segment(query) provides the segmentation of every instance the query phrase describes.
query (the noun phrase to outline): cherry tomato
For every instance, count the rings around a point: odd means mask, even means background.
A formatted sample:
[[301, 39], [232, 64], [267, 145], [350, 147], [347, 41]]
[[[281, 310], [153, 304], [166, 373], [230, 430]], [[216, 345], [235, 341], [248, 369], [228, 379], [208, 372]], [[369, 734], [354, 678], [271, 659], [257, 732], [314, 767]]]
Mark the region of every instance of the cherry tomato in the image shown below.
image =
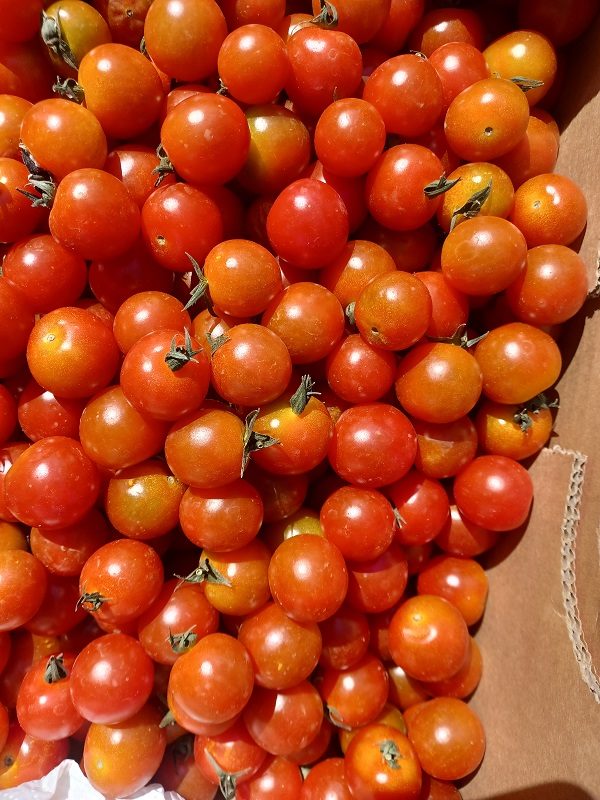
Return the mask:
[[549, 91], [555, 78], [557, 66], [556, 55], [552, 44], [538, 31], [518, 30], [506, 34], [497, 39], [486, 48], [483, 53], [491, 74], [496, 77], [511, 79], [515, 77], [522, 77], [542, 84], [538, 86], [534, 86], [524, 93], [530, 106], [536, 105]]
[[136, 619], [151, 605], [158, 595], [163, 584], [163, 567], [159, 557], [154, 549], [145, 543], [128, 539], [117, 539], [106, 544], [96, 550], [88, 559], [81, 570], [79, 581], [81, 595], [80, 604], [87, 610], [94, 613], [95, 618], [101, 626], [116, 627], [129, 623]]
[[18, 190], [27, 190], [28, 171], [24, 164], [12, 158], [0, 158], [0, 207], [1, 211], [0, 226], [0, 242], [14, 242], [32, 233], [42, 222], [46, 215], [44, 208], [32, 205], [32, 201]]
[[448, 176], [449, 183], [460, 179], [444, 193], [437, 214], [438, 222], [445, 232], [449, 231], [451, 226], [462, 224], [468, 217], [461, 211], [465, 206], [474, 208], [482, 215], [507, 218], [512, 210], [514, 199], [514, 187], [506, 172], [495, 164], [484, 162], [472, 162], [458, 166]]
[[109, 528], [103, 516], [93, 507], [90, 512], [78, 522], [57, 530], [40, 527], [31, 527], [30, 542], [31, 551], [50, 573], [63, 576], [78, 576], [86, 560], [109, 539]]
[[522, 231], [530, 248], [546, 244], [569, 245], [579, 236], [585, 226], [587, 218], [587, 203], [581, 190], [569, 177], [553, 174], [543, 174], [532, 177], [524, 183], [516, 190], [514, 206], [509, 219]]
[[209, 570], [205, 591], [207, 599], [215, 609], [225, 614], [242, 617], [255, 612], [266, 604], [270, 596], [268, 574], [270, 551], [262, 541], [256, 538], [247, 544], [225, 553], [217, 553], [204, 549], [200, 556], [201, 579], [205, 579], [203, 570]]
[[252, 692], [254, 678], [251, 660], [247, 650], [242, 644], [232, 637], [222, 633], [212, 633], [200, 639], [196, 645], [178, 658], [171, 670], [168, 687], [169, 698], [173, 697], [186, 713], [194, 719], [206, 722], [225, 722], [237, 716], [247, 704]]
[[469, 652], [469, 636], [467, 626], [460, 611], [447, 600], [439, 596], [422, 594], [406, 600], [395, 613], [390, 623], [389, 634], [389, 647], [394, 662], [400, 666], [412, 677], [422, 680], [443, 680], [451, 677], [458, 672], [465, 663]]
[[476, 346], [475, 356], [483, 375], [483, 392], [489, 399], [503, 403], [523, 403], [550, 387], [558, 378], [561, 367], [561, 356], [557, 345], [548, 334], [528, 324], [515, 322], [495, 328]]
[[441, 82], [444, 106], [447, 108], [455, 97], [464, 89], [476, 82], [489, 77], [489, 69], [484, 56], [478, 48], [469, 42], [454, 41], [441, 44], [430, 55], [429, 62], [435, 69]]
[[337, 612], [319, 625], [323, 640], [319, 663], [324, 667], [340, 670], [348, 669], [356, 664], [366, 655], [369, 644], [370, 634], [369, 627], [366, 616], [362, 613], [343, 605]]
[[478, 562], [471, 559], [460, 559], [449, 556], [438, 556], [430, 561], [419, 574], [417, 585], [419, 594], [439, 595], [450, 601], [461, 611], [466, 623], [470, 626], [476, 623], [481, 617], [485, 608], [488, 590], [488, 582], [486, 574]]
[[552, 118], [542, 110], [533, 108], [531, 112], [525, 135], [515, 147], [504, 155], [495, 159], [495, 163], [505, 171], [516, 188], [530, 178], [546, 173], [551, 173], [554, 169], [558, 153], [559, 140], [557, 136], [556, 124]]
[[332, 102], [322, 113], [315, 128], [314, 141], [316, 153], [324, 168], [340, 176], [352, 177], [364, 174], [370, 169], [383, 150], [385, 144], [386, 128], [383, 118], [375, 106], [365, 100], [354, 98], [348, 98]]
[[395, 145], [383, 152], [367, 175], [366, 189], [369, 211], [376, 221], [386, 227], [396, 231], [409, 231], [420, 227], [433, 217], [441, 201], [440, 197], [429, 198], [424, 190], [428, 184], [438, 181], [444, 171], [442, 163], [434, 153], [421, 145], [411, 144]]
[[361, 729], [352, 740], [345, 755], [345, 776], [352, 797], [377, 800], [389, 797], [396, 797], [408, 800], [418, 800], [421, 787], [421, 768], [415, 751], [409, 739], [399, 731], [387, 725], [371, 724]]
[[462, 701], [454, 698], [436, 698], [414, 707], [413, 712], [407, 718], [408, 734], [423, 768], [433, 777], [445, 780], [457, 780], [470, 774], [479, 766], [485, 751], [485, 736], [482, 724], [473, 710]]
[[395, 534], [396, 540], [403, 545], [413, 545], [424, 544], [434, 539], [441, 530], [448, 516], [449, 504], [446, 492], [442, 485], [436, 480], [426, 476], [416, 470], [411, 470], [408, 474], [385, 490], [388, 497], [399, 515], [398, 527]]
[[442, 84], [434, 67], [420, 55], [412, 54], [402, 54], [389, 59], [375, 69], [366, 82], [363, 94], [364, 99], [374, 105], [381, 115], [387, 134], [394, 133], [405, 137], [418, 136], [427, 132], [437, 120], [442, 111], [443, 105]]
[[462, 514], [456, 505], [452, 504], [450, 508], [450, 515], [442, 531], [436, 538], [435, 542], [442, 550], [454, 556], [467, 557], [475, 557], [490, 549], [497, 542], [498, 534], [483, 527], [471, 521]]
[[345, 558], [356, 560], [375, 558], [386, 550], [392, 542], [395, 531], [395, 520], [392, 507], [384, 495], [377, 491], [348, 486], [339, 489], [331, 494], [325, 501], [321, 509], [320, 516], [324, 534], [330, 541], [337, 545]]
[[242, 110], [229, 98], [214, 94], [200, 93], [185, 100], [172, 109], [167, 115], [161, 129], [162, 143], [174, 167], [181, 177], [193, 184], [221, 185], [232, 179], [244, 165], [248, 151], [250, 139], [247, 121]]
[[57, 189], [49, 219], [50, 231], [59, 243], [85, 259], [110, 259], [125, 253], [136, 241], [140, 228], [140, 212], [124, 185], [114, 176], [99, 169], [83, 168], [71, 171], [60, 183]]
[[452, 150], [465, 160], [489, 160], [503, 155], [516, 146], [526, 132], [529, 116], [529, 106], [524, 92], [512, 81], [501, 78], [486, 78], [471, 85], [458, 94], [448, 108], [445, 119], [445, 131], [448, 142]]
[[334, 724], [355, 728], [372, 722], [382, 711], [388, 696], [388, 676], [383, 664], [380, 660], [371, 654], [367, 654], [350, 668], [341, 670], [329, 667], [324, 669], [322, 674], [316, 680], [316, 684]]
[[372, 403], [384, 397], [392, 387], [395, 379], [397, 364], [395, 355], [366, 341], [358, 334], [350, 334], [341, 340], [333, 349], [327, 358], [326, 367], [327, 382], [337, 396], [349, 403]]
[[29, 670], [22, 682], [17, 699], [17, 717], [20, 725], [27, 734], [38, 739], [53, 741], [71, 736], [81, 726], [83, 719], [74, 707], [70, 693], [70, 679], [74, 658], [70, 653], [57, 657], [43, 658]]
[[20, 521], [27, 525], [58, 528], [73, 524], [84, 517], [96, 502], [100, 489], [99, 475], [96, 466], [86, 455], [78, 442], [66, 436], [46, 437], [35, 443], [23, 453], [8, 472], [5, 483], [6, 497], [9, 508]]
[[422, 18], [414, 28], [409, 39], [410, 48], [421, 52], [428, 57], [439, 47], [451, 42], [465, 42], [482, 50], [486, 37], [486, 33], [481, 18], [475, 10], [468, 8], [443, 7], [429, 10]]
[[0, 789], [10, 789], [26, 782], [40, 779], [57, 766], [67, 757], [69, 750], [69, 740], [64, 738], [48, 741], [27, 735], [15, 721], [10, 725], [7, 739], [3, 749], [0, 753]]
[[269, 26], [257, 24], [239, 26], [227, 36], [222, 45], [218, 57], [218, 72], [221, 80], [235, 99], [249, 105], [273, 102], [288, 80], [289, 66], [285, 44], [280, 36]]
[[303, 783], [301, 794], [301, 800], [319, 800], [325, 796], [329, 800], [351, 800], [351, 794], [345, 779], [344, 758], [328, 758], [313, 766]]
[[179, 5], [173, 6], [169, 0], [159, 0], [151, 5], [146, 16], [144, 26], [144, 37], [149, 55], [159, 68], [168, 75], [180, 81], [191, 81], [202, 80], [216, 71], [218, 52], [227, 34], [227, 26], [222, 11], [214, 0], [183, 0]]
[[321, 634], [315, 622], [302, 623], [291, 619], [276, 603], [269, 603], [245, 619], [239, 629], [238, 639], [247, 648], [253, 663], [256, 684], [270, 689], [283, 690], [291, 688], [309, 677], [316, 666], [321, 652]]
[[342, 554], [336, 546], [323, 537], [306, 534], [301, 534], [285, 540], [277, 548], [271, 558], [268, 569], [269, 586], [274, 599], [291, 618], [299, 622], [321, 622], [334, 614], [341, 606], [346, 594], [348, 582], [348, 574]]
[[274, 755], [286, 755], [307, 746], [318, 734], [322, 723], [323, 715], [322, 701], [316, 688], [307, 681], [302, 681], [292, 688], [284, 690], [273, 690], [256, 686], [250, 700], [243, 713], [243, 718], [250, 735], [263, 749]]
[[34, 555], [22, 550], [1, 550], [0, 555], [0, 585], [2, 590], [0, 594], [1, 599], [0, 612], [0, 630], [5, 631], [13, 630], [24, 624], [34, 616], [41, 606], [45, 595], [47, 584], [47, 574], [41, 562]]
[[64, 57], [60, 47], [48, 45], [50, 59], [55, 70], [61, 75], [73, 78], [77, 78], [77, 67], [86, 53], [97, 46], [111, 41], [111, 34], [107, 23], [103, 16], [92, 6], [79, 0], [59, 0], [47, 6], [44, 15], [53, 20], [67, 46], [68, 58]]
[[479, 407], [475, 420], [480, 448], [487, 453], [504, 456], [520, 461], [538, 452], [547, 442], [552, 432], [553, 420], [550, 408], [534, 404], [532, 408], [525, 406], [500, 404], [490, 400], [485, 400]]
[[189, 342], [184, 335], [176, 330], [163, 329], [147, 334], [135, 343], [128, 352], [122, 364], [120, 382], [125, 397], [140, 413], [161, 421], [173, 421], [198, 408], [205, 398], [209, 384], [209, 366], [207, 357], [197, 341], [189, 336]]
[[147, 705], [123, 722], [110, 725], [95, 723], [91, 725], [85, 739], [83, 761], [86, 776], [94, 788], [103, 794], [111, 796], [125, 796], [133, 793], [147, 784], [160, 766], [166, 746], [166, 736], [164, 730], [159, 727], [161, 712], [151, 705]]
[[136, 137], [145, 131], [157, 120], [164, 97], [161, 81], [156, 69], [139, 51], [125, 45], [111, 42], [94, 48], [82, 58], [78, 72], [78, 82], [84, 91], [86, 106], [99, 122], [107, 136], [113, 139], [126, 139]]
[[371, 614], [384, 612], [393, 607], [401, 598], [406, 588], [408, 577], [408, 568], [407, 561], [404, 551], [398, 544], [393, 543], [390, 547], [375, 559], [348, 562], [349, 578], [347, 601], [350, 607], [358, 611]]

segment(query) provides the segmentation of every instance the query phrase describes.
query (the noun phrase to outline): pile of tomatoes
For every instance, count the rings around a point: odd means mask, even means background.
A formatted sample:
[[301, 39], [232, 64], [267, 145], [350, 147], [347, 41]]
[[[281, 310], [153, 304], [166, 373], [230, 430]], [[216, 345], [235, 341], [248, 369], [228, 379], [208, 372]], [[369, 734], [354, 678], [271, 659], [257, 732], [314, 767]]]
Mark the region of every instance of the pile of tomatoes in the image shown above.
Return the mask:
[[189, 800], [347, 800], [452, 800], [482, 761], [486, 744], [482, 723], [468, 702], [482, 675], [482, 657], [473, 633], [484, 612], [489, 582], [477, 558], [528, 520], [534, 491], [525, 463], [543, 447], [552, 433], [553, 386], [561, 372], [560, 329], [583, 306], [588, 290], [585, 266], [575, 248], [588, 214], [582, 192], [569, 177], [553, 173], [559, 145], [558, 127], [550, 113], [564, 70], [562, 47], [580, 35], [598, 10], [596, 0], [498, 0], [460, 9], [422, 0], [285, 1], [281, 0], [0, 0], [0, 789], [42, 776], [67, 757], [78, 759], [91, 784], [108, 798], [128, 796], [153, 779]]

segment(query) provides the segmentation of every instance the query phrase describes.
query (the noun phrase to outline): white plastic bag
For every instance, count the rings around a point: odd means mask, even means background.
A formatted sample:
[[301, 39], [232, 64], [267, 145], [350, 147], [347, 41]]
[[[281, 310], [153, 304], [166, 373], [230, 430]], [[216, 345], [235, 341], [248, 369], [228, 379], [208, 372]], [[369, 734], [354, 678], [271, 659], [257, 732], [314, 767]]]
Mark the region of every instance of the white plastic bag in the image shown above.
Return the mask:
[[[92, 787], [82, 772], [78, 764], [72, 760], [65, 760], [47, 775], [39, 780], [29, 782], [12, 789], [0, 790], [0, 800], [105, 800], [104, 796]], [[126, 800], [183, 800], [178, 793], [171, 791], [166, 791], [156, 784], [152, 784], [128, 797]]]

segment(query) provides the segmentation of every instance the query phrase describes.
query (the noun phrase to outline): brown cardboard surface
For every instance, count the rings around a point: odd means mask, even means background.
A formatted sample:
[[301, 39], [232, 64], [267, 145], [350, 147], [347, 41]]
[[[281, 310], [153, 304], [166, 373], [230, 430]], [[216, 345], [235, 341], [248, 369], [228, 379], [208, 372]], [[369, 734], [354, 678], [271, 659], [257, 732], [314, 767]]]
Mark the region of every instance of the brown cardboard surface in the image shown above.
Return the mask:
[[[600, 300], [591, 300], [562, 337], [566, 364], [558, 387], [561, 403], [550, 447], [542, 452], [531, 469], [535, 485], [535, 500], [530, 525], [523, 536], [506, 538], [490, 569], [491, 598], [478, 637], [484, 653], [484, 677], [472, 703], [482, 714], [488, 735], [488, 752], [478, 775], [462, 790], [465, 800], [600, 800], [600, 472]], [[589, 220], [580, 251], [588, 264], [591, 285], [595, 284], [600, 230], [600, 19], [574, 49], [558, 116], [563, 132], [557, 172], [569, 175], [583, 187], [590, 207]], [[572, 528], [564, 522], [570, 489], [581, 488], [581, 501], [570, 501], [568, 516], [575, 520]], [[575, 581], [572, 589], [563, 586], [565, 578]]]

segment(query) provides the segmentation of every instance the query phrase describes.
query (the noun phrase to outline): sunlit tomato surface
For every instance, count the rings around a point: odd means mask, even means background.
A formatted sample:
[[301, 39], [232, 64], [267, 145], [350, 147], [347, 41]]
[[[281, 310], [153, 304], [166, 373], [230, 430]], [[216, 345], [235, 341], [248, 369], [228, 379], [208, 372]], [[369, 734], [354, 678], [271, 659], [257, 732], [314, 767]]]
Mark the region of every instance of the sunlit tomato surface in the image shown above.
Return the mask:
[[122, 139], [135, 137], [147, 130], [157, 118], [164, 96], [160, 78], [152, 63], [137, 50], [118, 43], [111, 43], [98, 46], [84, 56], [78, 69], [78, 82], [84, 90], [86, 106], [99, 122], [108, 137]]
[[58, 182], [73, 170], [85, 167], [103, 168], [107, 153], [106, 137], [97, 118], [90, 109], [60, 98], [55, 98], [38, 102], [25, 114], [21, 127], [21, 140], [38, 165], [52, 174]]
[[556, 123], [551, 116], [541, 109], [532, 108], [525, 135], [515, 147], [499, 158], [495, 159], [495, 163], [507, 173], [516, 188], [527, 180], [538, 175], [552, 172], [556, 163], [558, 153], [559, 139]]
[[536, 31], [515, 30], [497, 39], [484, 50], [483, 54], [490, 70], [491, 75], [508, 79], [523, 77], [541, 84], [526, 91], [525, 96], [530, 105], [534, 106], [545, 96], [552, 86], [556, 74], [557, 64], [555, 51], [550, 41]]
[[514, 188], [510, 178], [500, 166], [484, 161], [474, 161], [457, 166], [448, 176], [449, 183], [460, 179], [444, 193], [437, 214], [437, 221], [445, 232], [468, 219], [464, 212], [470, 208], [482, 215], [507, 218], [513, 208], [514, 196]]
[[485, 607], [488, 589], [488, 580], [485, 572], [478, 562], [471, 559], [460, 559], [448, 556], [438, 556], [430, 561], [419, 574], [417, 586], [419, 594], [432, 594], [441, 596], [447, 599], [460, 610], [468, 626], [473, 625], [481, 618]]
[[363, 93], [364, 99], [374, 105], [381, 115], [388, 134], [393, 133], [406, 137], [417, 136], [426, 132], [432, 127], [441, 113], [443, 106], [442, 84], [435, 69], [428, 60], [412, 53], [399, 55], [385, 61], [368, 77]]
[[445, 118], [445, 131], [450, 147], [464, 160], [490, 160], [504, 154], [516, 145], [526, 132], [529, 116], [529, 106], [524, 92], [512, 81], [501, 78], [486, 78], [473, 84], [462, 91], [451, 103]]
[[381, 399], [391, 388], [395, 379], [397, 362], [394, 353], [382, 349], [367, 342], [358, 334], [350, 334], [341, 340], [333, 349], [327, 358], [326, 367], [327, 382], [336, 395], [347, 402], [354, 403], [369, 403]]
[[419, 800], [421, 785], [421, 768], [415, 750], [407, 737], [399, 731], [387, 725], [371, 724], [361, 729], [352, 740], [345, 755], [345, 775], [352, 797], [374, 800], [393, 797], [405, 800]]
[[430, 322], [432, 305], [430, 295], [423, 283], [413, 275], [400, 271], [394, 271], [374, 278], [359, 295], [354, 308], [354, 314], [357, 327], [364, 339], [373, 345], [388, 350], [400, 350], [405, 349], [416, 343], [425, 333]]
[[380, 156], [367, 175], [366, 189], [369, 211], [376, 221], [388, 228], [400, 231], [412, 230], [420, 227], [433, 217], [441, 201], [440, 197], [429, 198], [424, 191], [427, 185], [438, 181], [444, 171], [442, 163], [434, 153], [421, 145], [406, 144], [391, 147]]
[[97, 467], [85, 454], [79, 442], [67, 437], [44, 437], [36, 442], [23, 453], [8, 472], [5, 483], [7, 503], [13, 514], [26, 525], [60, 528], [74, 523], [83, 518], [95, 503], [100, 490], [100, 481]]
[[248, 150], [250, 138], [247, 121], [242, 110], [230, 98], [208, 93], [200, 93], [183, 101], [169, 112], [161, 128], [162, 143], [173, 165], [181, 177], [193, 184], [224, 184], [235, 176], [244, 164]]
[[130, 622], [138, 617], [148, 608], [158, 595], [163, 583], [163, 567], [159, 557], [154, 549], [145, 543], [126, 539], [118, 539], [104, 545], [94, 552], [83, 566], [79, 579], [82, 605], [94, 615], [99, 624], [106, 625], [110, 629]]
[[479, 407], [475, 420], [480, 447], [487, 453], [505, 456], [520, 461], [538, 452], [547, 442], [552, 432], [553, 420], [550, 408], [515, 404], [511, 405], [503, 404], [486, 399]]
[[526, 521], [532, 502], [533, 490], [531, 478], [525, 468], [513, 459], [503, 456], [489, 455], [476, 458], [457, 475], [454, 485], [454, 492], [457, 504], [463, 514], [477, 524], [494, 531], [502, 531], [514, 529]]
[[54, 529], [31, 527], [30, 542], [31, 551], [52, 574], [66, 576], [78, 576], [87, 558], [109, 539], [109, 528], [102, 514], [93, 507], [90, 512], [78, 522], [63, 528]]
[[34, 556], [22, 550], [5, 550], [0, 552], [0, 585], [1, 589], [0, 616], [0, 631], [14, 630], [32, 618], [39, 609], [43, 601], [47, 584], [47, 575], [42, 563]]
[[449, 678], [463, 666], [469, 654], [469, 636], [467, 626], [459, 610], [447, 600], [435, 595], [419, 595], [405, 601], [396, 612], [390, 623], [389, 636], [389, 646], [393, 660], [411, 676], [420, 680], [441, 680]]
[[[206, 597], [213, 607], [223, 613], [240, 617], [253, 613], [264, 606], [269, 599], [268, 569], [270, 552], [264, 542], [256, 538], [247, 544], [225, 553], [214, 553], [204, 548], [200, 556], [200, 569], [208, 567], [209, 575], [205, 588]], [[209, 576], [215, 574], [216, 580]]]
[[584, 229], [587, 218], [587, 203], [582, 191], [576, 183], [568, 177], [556, 174], [542, 174], [529, 179], [518, 188], [515, 194], [515, 202], [510, 219], [523, 233], [529, 247], [547, 244], [570, 245]]
[[380, 660], [371, 654], [368, 654], [348, 669], [340, 670], [333, 668], [326, 668], [316, 681], [317, 686], [334, 724], [355, 728], [372, 722], [382, 710], [388, 697], [388, 676], [383, 664]]
[[292, 619], [275, 603], [269, 603], [261, 609], [245, 619], [239, 630], [238, 639], [248, 650], [254, 667], [256, 683], [267, 688], [276, 689], [288, 689], [307, 679], [317, 664], [321, 650], [321, 634], [315, 622], [302, 623]]
[[139, 412], [158, 420], [173, 421], [198, 407], [205, 398], [209, 384], [209, 366], [207, 357], [196, 339], [190, 338], [189, 344], [182, 332], [166, 329], [147, 334], [135, 343], [128, 352], [122, 365], [120, 379], [124, 395]]
[[439, 47], [448, 42], [467, 42], [480, 49], [482, 48], [485, 41], [486, 32], [481, 18], [476, 10], [468, 8], [443, 7], [441, 8], [434, 8], [425, 13], [414, 28], [409, 39], [409, 45], [411, 49], [417, 50], [429, 56]]
[[195, 646], [176, 661], [172, 668], [169, 680], [168, 693], [185, 712], [195, 719], [206, 722], [225, 722], [234, 718], [246, 705], [252, 692], [254, 679], [251, 659], [245, 647], [235, 639], [223, 633], [214, 633], [204, 637]]
[[440, 45], [431, 53], [429, 61], [436, 71], [441, 82], [444, 106], [448, 107], [452, 101], [461, 91], [479, 80], [486, 79], [490, 73], [483, 54], [474, 45], [467, 42], [453, 41]]
[[450, 514], [444, 527], [436, 538], [435, 542], [443, 551], [452, 555], [463, 557], [475, 557], [490, 549], [498, 539], [498, 534], [471, 521], [462, 514], [456, 505], [452, 504], [450, 508]]
[[475, 639], [471, 637], [470, 642], [469, 655], [463, 667], [453, 676], [445, 681], [429, 682], [421, 684], [431, 695], [439, 697], [454, 697], [460, 699], [466, 699], [473, 693], [479, 684], [483, 673], [483, 661], [481, 652]]
[[216, 71], [218, 51], [227, 34], [227, 26], [222, 11], [214, 0], [203, 0], [199, 3], [191, 0], [184, 0], [174, 6], [169, 0], [160, 0], [153, 3], [146, 17], [144, 27], [144, 37], [149, 55], [159, 68], [167, 74], [180, 81], [191, 81], [202, 80]]
[[317, 156], [325, 168], [336, 174], [343, 176], [355, 176], [364, 174], [368, 171], [384, 148], [386, 131], [384, 122], [379, 112], [372, 104], [357, 98], [349, 98], [335, 101], [323, 111], [315, 129], [315, 148]]
[[70, 693], [70, 679], [74, 658], [73, 654], [66, 654], [57, 658], [43, 658], [29, 670], [20, 687], [17, 702], [17, 717], [22, 728], [30, 735], [36, 738], [50, 741], [71, 736], [81, 726], [83, 719], [74, 707]]
[[306, 269], [320, 268], [338, 256], [347, 242], [349, 230], [348, 212], [338, 193], [328, 185], [314, 179], [308, 178], [290, 183], [277, 197], [267, 217], [267, 232], [272, 245], [277, 255], [294, 265]]
[[417, 470], [412, 470], [396, 483], [386, 488], [386, 493], [398, 514], [398, 526], [395, 536], [396, 540], [403, 545], [425, 544], [433, 539], [439, 533], [447, 518], [449, 509], [448, 497], [445, 488], [436, 480], [428, 477]]
[[110, 259], [125, 253], [136, 241], [140, 228], [140, 211], [123, 184], [114, 176], [102, 170], [90, 168], [81, 168], [69, 173], [60, 183], [56, 192], [49, 219], [50, 232], [61, 244], [83, 258], [90, 259]]
[[146, 785], [159, 767], [165, 751], [166, 737], [164, 730], [159, 727], [161, 712], [149, 704], [121, 723], [110, 725], [95, 723], [91, 725], [85, 739], [83, 761], [86, 775], [95, 789], [109, 796], [125, 796], [134, 792]]
[[408, 734], [423, 768], [433, 777], [445, 780], [456, 780], [466, 777], [479, 766], [485, 751], [485, 736], [482, 724], [473, 710], [462, 701], [454, 698], [436, 698], [414, 707], [413, 712], [407, 716]]
[[417, 442], [413, 426], [407, 417], [395, 407], [385, 403], [375, 403], [355, 406], [342, 413], [335, 426], [329, 450], [329, 460], [336, 473], [349, 483], [370, 488], [379, 488], [400, 479], [411, 467], [415, 459]]
[[376, 558], [365, 560], [348, 562], [349, 580], [347, 596], [347, 604], [357, 611], [369, 614], [384, 612], [393, 607], [401, 598], [407, 586], [408, 574], [408, 565], [404, 550], [394, 542], [389, 548]]
[[558, 378], [562, 364], [560, 351], [554, 340], [545, 332], [528, 324], [514, 322], [493, 329], [476, 347], [475, 356], [483, 375], [483, 392], [489, 399], [503, 403], [524, 403], [550, 387]]
[[70, 398], [86, 398], [108, 384], [115, 374], [119, 361], [119, 352], [113, 335], [103, 322], [88, 310], [74, 307], [65, 307], [51, 311], [38, 320], [27, 344], [27, 362], [33, 378], [44, 388], [61, 397]]
[[351, 796], [345, 779], [344, 762], [343, 758], [328, 758], [313, 766], [303, 783], [301, 794], [302, 800], [318, 800], [324, 797], [331, 798], [331, 800], [351, 800]]
[[[275, 551], [269, 564], [268, 573], [270, 589], [274, 599], [290, 617], [300, 622], [321, 622], [336, 612], [345, 598], [348, 582], [348, 574], [342, 554], [336, 546], [323, 537], [303, 534], [285, 540]], [[314, 591], [314, 585], [320, 586], [319, 592]]]
[[24, 164], [12, 158], [0, 158], [0, 206], [2, 213], [0, 220], [0, 242], [14, 242], [23, 237], [32, 233], [47, 215], [43, 208], [32, 206], [32, 201], [17, 190], [22, 189], [28, 191], [30, 187], [26, 187], [28, 179], [28, 171]]
[[322, 634], [323, 644], [319, 661], [322, 666], [340, 670], [349, 668], [358, 662], [367, 652], [370, 636], [369, 626], [365, 615], [348, 607], [344, 604], [337, 612], [319, 625]]
[[320, 517], [324, 535], [331, 541], [338, 546], [344, 557], [355, 560], [375, 558], [386, 550], [393, 540], [396, 524], [392, 506], [383, 494], [375, 490], [344, 486], [334, 492], [326, 499], [321, 508]]
[[323, 719], [323, 710], [322, 701], [316, 688], [307, 681], [302, 681], [292, 688], [284, 690], [273, 690], [256, 686], [250, 700], [243, 713], [243, 718], [247, 728], [253, 739], [268, 752], [274, 755], [287, 755], [306, 746], [318, 735]]

